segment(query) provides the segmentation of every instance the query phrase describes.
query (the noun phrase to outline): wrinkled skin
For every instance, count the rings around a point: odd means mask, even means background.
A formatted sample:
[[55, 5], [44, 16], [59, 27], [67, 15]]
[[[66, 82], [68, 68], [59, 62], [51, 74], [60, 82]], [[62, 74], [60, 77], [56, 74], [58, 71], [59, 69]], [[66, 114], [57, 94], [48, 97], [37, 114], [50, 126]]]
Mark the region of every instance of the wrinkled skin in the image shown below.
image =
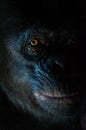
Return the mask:
[[[44, 120], [46, 126], [46, 122], [53, 125], [60, 124], [65, 124], [69, 121], [70, 122], [74, 122], [74, 120], [77, 120], [80, 110], [81, 98], [83, 87], [81, 91], [82, 79], [80, 76], [81, 72], [80, 70], [81, 64], [80, 57], [80, 44], [76, 37], [75, 36], [73, 31], [68, 31], [64, 30], [62, 31], [50, 30], [46, 28], [35, 25], [36, 26], [30, 26], [27, 30], [23, 30], [20, 32], [11, 33], [11, 35], [6, 36], [3, 40], [1, 55], [3, 55], [3, 58], [0, 67], [1, 74], [0, 77], [2, 90], [5, 92], [9, 99], [10, 100], [18, 107], [29, 113], [35, 117], [39, 120]], [[34, 39], [40, 40], [36, 46], [31, 43], [33, 38]]]
[[[48, 24], [43, 24], [44, 20], [42, 23], [38, 20], [30, 25], [25, 23], [21, 24], [20, 19], [10, 18], [9, 17], [8, 21], [3, 24], [2, 28], [0, 48], [0, 85], [1, 89], [0, 90], [2, 101], [4, 105], [4, 110], [1, 109], [2, 114], [1, 115], [1, 124], [5, 124], [7, 128], [15, 130], [20, 129], [28, 129], [35, 130], [33, 129], [42, 130], [55, 130], [60, 129], [81, 130], [80, 112], [81, 112], [82, 97], [85, 92], [82, 73], [83, 73], [82, 66], [83, 66], [81, 52], [82, 52], [82, 48], [81, 44], [79, 31], [77, 29], [70, 27], [64, 27], [58, 28], [57, 26], [53, 27]], [[3, 130], [3, 125], [1, 127]]]

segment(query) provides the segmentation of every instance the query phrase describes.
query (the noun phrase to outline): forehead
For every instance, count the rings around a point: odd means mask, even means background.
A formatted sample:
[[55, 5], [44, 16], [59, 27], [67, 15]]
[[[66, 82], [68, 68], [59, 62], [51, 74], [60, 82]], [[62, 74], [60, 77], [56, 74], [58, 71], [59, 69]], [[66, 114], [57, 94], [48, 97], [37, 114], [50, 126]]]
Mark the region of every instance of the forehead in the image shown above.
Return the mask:
[[54, 35], [55, 31], [42, 26], [37, 25], [33, 25], [30, 30], [32, 30], [30, 32], [30, 36], [33, 37], [33, 36], [36, 37], [50, 37]]
[[77, 40], [77, 35], [78, 37], [77, 32], [76, 30], [67, 29], [63, 28], [65, 29], [60, 29], [54, 28], [56, 29], [51, 29], [41, 25], [42, 26], [36, 25], [31, 26], [33, 27], [28, 28], [28, 29], [27, 33], [28, 31], [30, 35], [28, 36], [30, 37], [34, 37], [32, 36], [36, 37], [40, 37], [43, 36], [41, 37], [53, 38], [59, 40], [73, 39]]

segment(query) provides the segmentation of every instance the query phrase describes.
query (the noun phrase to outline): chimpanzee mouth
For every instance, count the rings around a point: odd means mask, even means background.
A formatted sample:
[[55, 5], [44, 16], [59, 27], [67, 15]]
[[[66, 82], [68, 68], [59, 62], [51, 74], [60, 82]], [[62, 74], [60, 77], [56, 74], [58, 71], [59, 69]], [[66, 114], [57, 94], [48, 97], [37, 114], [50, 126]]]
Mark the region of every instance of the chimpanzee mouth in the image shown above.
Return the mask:
[[55, 102], [59, 101], [60, 103], [67, 104], [68, 103], [69, 104], [73, 103], [71, 102], [75, 100], [74, 99], [78, 98], [80, 95], [80, 93], [78, 92], [74, 93], [73, 93], [69, 95], [59, 94], [61, 93], [55, 94], [48, 94], [40, 93], [36, 93], [34, 94], [38, 100], [44, 101], [47, 102], [45, 101], [50, 102]]
[[[34, 93], [34, 95], [36, 98], [38, 104], [40, 104], [39, 106], [46, 111], [47, 111], [55, 116], [57, 115], [62, 116], [66, 116], [70, 117], [70, 115], [73, 116], [75, 112], [76, 113], [77, 113], [78, 107], [80, 103], [80, 95], [82, 95], [78, 92], [73, 93], [68, 95], [64, 94], [61, 94], [60, 92], [55, 94], [43, 93]], [[74, 109], [75, 108], [77, 109]]]
[[64, 99], [73, 98], [80, 95], [80, 92], [75, 92], [77, 93], [73, 93], [69, 95], [64, 95], [59, 93], [57, 94], [47, 94], [37, 93], [33, 94], [37, 97], [41, 98], [42, 100], [49, 99], [53, 100], [51, 99], [55, 100], [59, 99], [57, 100]]

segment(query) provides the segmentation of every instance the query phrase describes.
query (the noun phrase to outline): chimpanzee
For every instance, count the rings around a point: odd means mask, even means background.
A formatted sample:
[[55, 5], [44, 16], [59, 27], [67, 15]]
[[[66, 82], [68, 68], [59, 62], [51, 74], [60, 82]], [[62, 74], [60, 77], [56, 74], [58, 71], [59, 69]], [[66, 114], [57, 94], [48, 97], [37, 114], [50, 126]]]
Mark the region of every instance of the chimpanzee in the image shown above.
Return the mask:
[[[68, 6], [63, 7], [64, 3], [61, 3], [60, 7], [58, 1], [53, 2], [49, 1], [48, 2], [42, 1], [40, 3], [36, 1], [29, 2], [25, 1], [14, 1], [6, 0], [1, 3], [2, 7], [1, 6], [0, 35], [0, 130], [47, 130], [64, 130], [68, 129], [73, 130], [81, 130], [85, 123], [85, 101], [85, 88], [84, 75], [85, 71], [84, 56], [85, 49], [82, 44], [82, 36], [82, 29], [81, 27], [79, 13], [75, 12], [77, 9], [75, 5], [73, 9], [72, 5], [66, 8]], [[82, 100], [84, 96], [84, 102]]]

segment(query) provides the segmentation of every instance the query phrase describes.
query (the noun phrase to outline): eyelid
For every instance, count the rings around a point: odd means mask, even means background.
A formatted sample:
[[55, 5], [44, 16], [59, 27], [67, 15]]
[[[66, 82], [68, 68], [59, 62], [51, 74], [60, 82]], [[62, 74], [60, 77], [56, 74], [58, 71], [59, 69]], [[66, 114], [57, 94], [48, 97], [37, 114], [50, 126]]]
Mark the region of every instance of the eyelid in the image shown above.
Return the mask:
[[[46, 43], [45, 39], [37, 37], [35, 38], [31, 38], [30, 42], [32, 46], [43, 45], [48, 46], [47, 41]], [[32, 42], [35, 41], [35, 43]]]
[[39, 35], [32, 35], [30, 38], [30, 40], [34, 40], [35, 39], [39, 41], [44, 44], [45, 42], [46, 44], [45, 39], [45, 38]]

